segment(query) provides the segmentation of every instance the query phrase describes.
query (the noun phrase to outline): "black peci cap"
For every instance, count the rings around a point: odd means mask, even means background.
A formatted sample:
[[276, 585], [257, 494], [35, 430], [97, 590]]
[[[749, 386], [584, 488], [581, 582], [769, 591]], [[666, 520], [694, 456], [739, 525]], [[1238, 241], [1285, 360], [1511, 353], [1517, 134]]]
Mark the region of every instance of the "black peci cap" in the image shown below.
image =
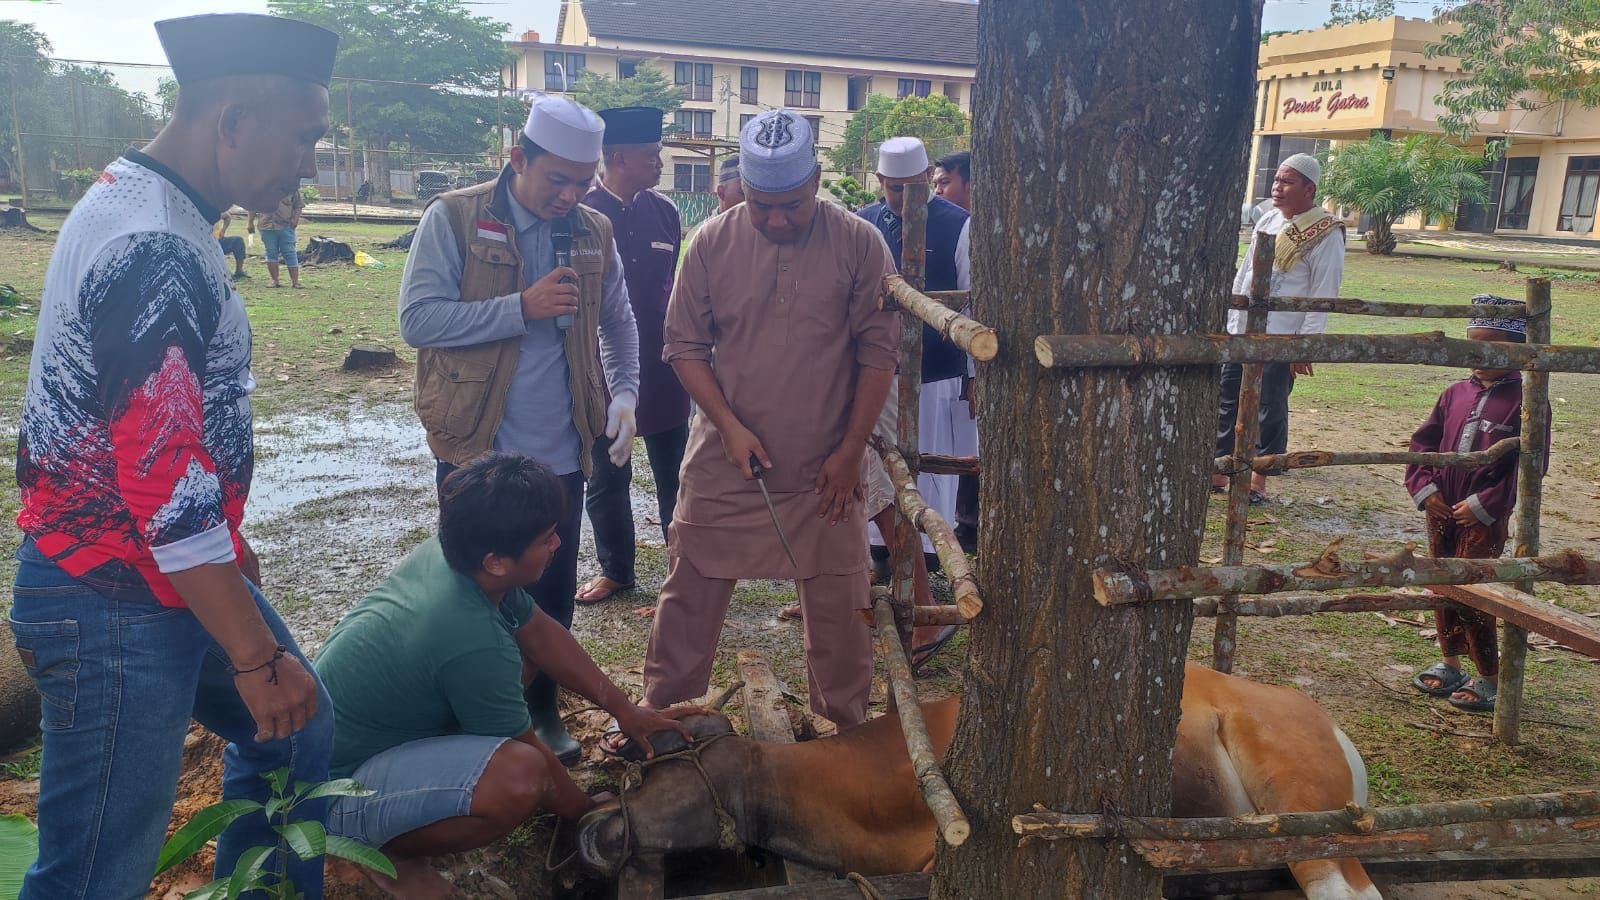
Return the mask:
[[155, 28], [179, 86], [227, 76], [280, 75], [325, 86], [331, 81], [339, 36], [323, 27], [297, 20], [258, 14], [206, 14], [155, 22]]
[[611, 145], [646, 144], [658, 142], [662, 139], [664, 111], [658, 108], [638, 106], [601, 110], [598, 114], [605, 123], [604, 144]]

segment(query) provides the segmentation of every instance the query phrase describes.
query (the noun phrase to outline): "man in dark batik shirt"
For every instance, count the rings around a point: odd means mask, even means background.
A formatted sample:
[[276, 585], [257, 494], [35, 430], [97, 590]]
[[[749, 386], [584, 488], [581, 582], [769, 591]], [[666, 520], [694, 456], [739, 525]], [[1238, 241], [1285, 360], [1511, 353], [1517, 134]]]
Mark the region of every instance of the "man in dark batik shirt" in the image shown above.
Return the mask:
[[[605, 125], [602, 181], [583, 202], [611, 220], [639, 336], [639, 400], [637, 408], [638, 436], [643, 437], [654, 480], [660, 529], [664, 538], [675, 509], [680, 469], [688, 437], [689, 398], [671, 367], [662, 361], [663, 323], [673, 287], [681, 241], [680, 217], [674, 203], [653, 189], [661, 176], [662, 110], [645, 106], [600, 110]], [[635, 585], [636, 536], [629, 491], [632, 475], [631, 460], [615, 466], [603, 448], [595, 450], [585, 506], [593, 526], [601, 574], [581, 586], [575, 599], [581, 603], [598, 603]]]

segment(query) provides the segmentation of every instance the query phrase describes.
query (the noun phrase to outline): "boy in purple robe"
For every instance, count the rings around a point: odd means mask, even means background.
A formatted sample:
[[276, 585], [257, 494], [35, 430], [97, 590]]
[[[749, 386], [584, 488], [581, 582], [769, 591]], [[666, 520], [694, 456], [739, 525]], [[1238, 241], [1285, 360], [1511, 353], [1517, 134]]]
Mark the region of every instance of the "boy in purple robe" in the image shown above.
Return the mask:
[[[1512, 451], [1490, 465], [1477, 468], [1445, 468], [1412, 464], [1406, 468], [1406, 486], [1414, 502], [1426, 515], [1430, 554], [1435, 557], [1496, 558], [1502, 555], [1508, 535], [1508, 524], [1516, 501], [1517, 451]], [[1474, 368], [1470, 377], [1448, 387], [1410, 441], [1410, 451], [1464, 453], [1484, 450], [1503, 439], [1520, 435], [1523, 379], [1515, 370]], [[1414, 676], [1412, 686], [1429, 695], [1448, 698], [1451, 704], [1463, 710], [1485, 711], [1494, 709], [1499, 661], [1495, 617], [1453, 602], [1435, 610], [1436, 630], [1444, 659]], [[1470, 340], [1525, 342], [1524, 318], [1472, 318], [1466, 333]], [[1517, 301], [1481, 294], [1472, 300], [1477, 304], [1510, 305]], [[1470, 677], [1461, 669], [1460, 656], [1465, 652], [1471, 659], [1478, 676]]]

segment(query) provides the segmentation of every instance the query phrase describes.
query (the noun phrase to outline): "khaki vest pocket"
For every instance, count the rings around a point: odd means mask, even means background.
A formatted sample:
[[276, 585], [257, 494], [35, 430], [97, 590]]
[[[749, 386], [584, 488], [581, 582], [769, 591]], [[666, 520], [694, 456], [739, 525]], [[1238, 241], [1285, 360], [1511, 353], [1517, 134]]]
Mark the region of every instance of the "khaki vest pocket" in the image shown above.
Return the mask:
[[495, 368], [492, 355], [488, 361], [473, 357], [483, 355], [480, 349], [471, 356], [447, 349], [434, 349], [422, 369], [417, 392], [419, 417], [430, 431], [439, 431], [463, 440], [472, 436], [481, 424], [491, 389]]

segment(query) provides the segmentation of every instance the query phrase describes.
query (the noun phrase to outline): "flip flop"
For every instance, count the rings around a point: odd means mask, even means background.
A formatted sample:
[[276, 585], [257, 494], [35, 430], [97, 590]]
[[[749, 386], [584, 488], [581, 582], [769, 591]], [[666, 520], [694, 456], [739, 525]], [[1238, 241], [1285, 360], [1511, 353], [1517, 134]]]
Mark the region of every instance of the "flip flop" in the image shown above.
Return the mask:
[[[1411, 683], [1414, 688], [1428, 695], [1438, 697], [1447, 697], [1459, 690], [1471, 680], [1464, 672], [1440, 660], [1414, 676]], [[1422, 678], [1431, 676], [1439, 681], [1438, 686], [1429, 686]]]
[[1474, 677], [1466, 684], [1458, 687], [1457, 692], [1471, 694], [1474, 699], [1462, 700], [1450, 695], [1448, 702], [1453, 706], [1464, 711], [1487, 712], [1494, 710], [1497, 693], [1497, 685], [1481, 677]]
[[958, 630], [959, 626], [953, 625], [947, 625], [940, 632], [937, 638], [932, 642], [914, 648], [911, 655], [911, 670], [913, 674], [917, 673], [922, 667], [926, 665], [939, 650], [954, 637]]
[[781, 610], [778, 615], [779, 621], [803, 621], [803, 613], [800, 605], [796, 603]]
[[[600, 603], [620, 594], [634, 589], [635, 583], [623, 584], [603, 575], [591, 579], [582, 585], [575, 596], [575, 602], [581, 605], [590, 605]], [[597, 597], [587, 597], [585, 596], [601, 590], [605, 592]], [[614, 586], [607, 590], [601, 587], [602, 582], [608, 582]]]
[[1249, 497], [1249, 505], [1253, 506], [1269, 504], [1271, 501], [1268, 495], [1263, 492], [1251, 489]]

